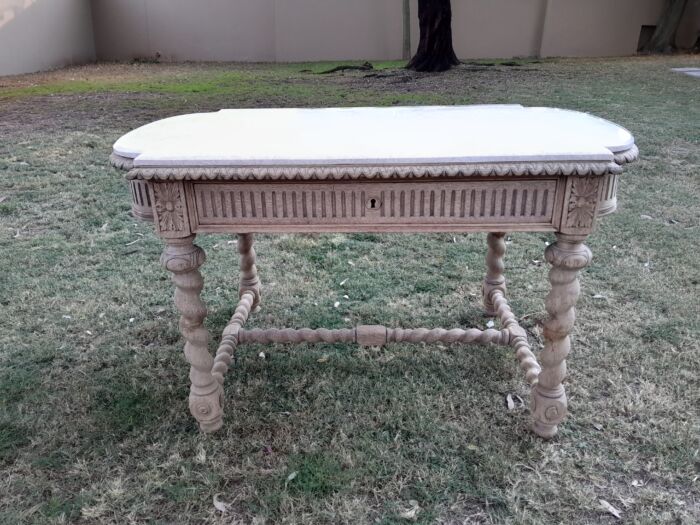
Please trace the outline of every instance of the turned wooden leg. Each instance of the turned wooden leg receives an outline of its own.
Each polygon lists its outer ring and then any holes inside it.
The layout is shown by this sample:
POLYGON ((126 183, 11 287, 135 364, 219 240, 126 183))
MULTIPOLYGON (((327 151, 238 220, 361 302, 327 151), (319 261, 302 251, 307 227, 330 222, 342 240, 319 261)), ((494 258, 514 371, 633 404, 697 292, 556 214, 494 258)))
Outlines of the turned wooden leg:
POLYGON ((487 272, 482 285, 483 304, 487 315, 492 316, 497 314, 491 295, 494 290, 501 290, 504 296, 506 295, 506 281, 503 273, 504 269, 503 259, 506 247, 505 242, 505 233, 488 233, 487 240, 488 247, 486 259, 487 272))
POLYGON ((545 300, 545 306, 549 315, 544 324, 544 332, 545 344, 540 356, 541 371, 532 393, 532 411, 534 419, 534 430, 540 437, 551 438, 557 433, 557 426, 565 417, 567 410, 567 400, 562 382, 566 374, 566 358, 570 350, 570 334, 575 322, 575 306, 580 290, 578 275, 579 271, 590 263, 592 255, 589 249, 583 244, 584 236, 557 234, 557 242, 549 246, 545 252, 545 258, 552 266, 549 275, 551 290, 545 300))
POLYGON ((238 235, 238 248, 240 256, 240 269, 241 273, 240 277, 239 294, 241 297, 246 292, 252 292, 254 296, 254 301, 252 305, 253 311, 258 311, 261 299, 261 287, 257 272, 256 261, 256 253, 253 246, 254 242, 254 235, 251 233, 238 235))
POLYGON ((199 423, 202 430, 209 433, 222 427, 222 388, 212 374, 213 358, 208 350, 208 333, 203 323, 208 311, 200 296, 204 281, 198 269, 205 262, 205 253, 200 247, 193 244, 194 236, 177 239, 166 239, 166 246, 161 257, 161 264, 173 274, 172 278, 175 285, 175 304, 181 314, 179 325, 180 331, 185 340, 184 354, 191 367, 190 372, 191 386, 189 400, 190 411, 199 423))

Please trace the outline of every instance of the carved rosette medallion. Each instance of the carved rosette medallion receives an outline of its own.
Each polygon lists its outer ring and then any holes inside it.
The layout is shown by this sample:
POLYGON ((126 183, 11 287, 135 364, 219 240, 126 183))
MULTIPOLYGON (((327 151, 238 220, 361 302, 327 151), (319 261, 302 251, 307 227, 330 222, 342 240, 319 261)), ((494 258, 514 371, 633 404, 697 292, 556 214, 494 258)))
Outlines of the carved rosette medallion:
POLYGON ((581 229, 589 228, 593 225, 598 197, 600 177, 577 177, 572 180, 565 224, 568 228, 581 229))
POLYGON ((155 209, 159 231, 163 233, 168 232, 181 232, 186 230, 186 222, 184 200, 184 194, 181 183, 158 183, 153 185, 153 190, 155 201, 155 209))

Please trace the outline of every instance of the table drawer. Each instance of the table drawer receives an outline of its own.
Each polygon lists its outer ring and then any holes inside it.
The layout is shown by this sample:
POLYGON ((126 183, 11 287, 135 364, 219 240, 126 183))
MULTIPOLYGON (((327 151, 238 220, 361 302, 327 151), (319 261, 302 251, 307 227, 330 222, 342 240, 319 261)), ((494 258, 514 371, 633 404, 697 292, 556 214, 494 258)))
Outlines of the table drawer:
POLYGON ((189 201, 197 231, 215 231, 220 227, 233 226, 248 227, 256 231, 348 231, 374 229, 378 231, 399 231, 403 228, 453 231, 482 225, 505 224, 531 225, 537 229, 551 229, 556 204, 557 178, 525 181, 443 181, 439 183, 428 181, 414 182, 254 183, 193 183, 189 189, 189 201))

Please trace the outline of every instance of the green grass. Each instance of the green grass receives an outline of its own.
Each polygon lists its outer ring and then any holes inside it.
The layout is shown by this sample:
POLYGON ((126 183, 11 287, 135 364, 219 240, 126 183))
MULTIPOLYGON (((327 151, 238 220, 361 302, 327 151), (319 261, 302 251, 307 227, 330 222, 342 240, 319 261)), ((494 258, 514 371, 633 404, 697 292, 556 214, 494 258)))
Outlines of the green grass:
MULTIPOLYGON (((599 504, 601 498, 620 510, 624 523, 699 523, 698 491, 700 348, 698 239, 700 231, 700 83, 668 68, 700 64, 696 56, 658 58, 562 60, 474 63, 442 75, 419 75, 402 70, 399 63, 375 63, 375 71, 316 75, 338 63, 266 65, 198 64, 102 64, 0 79, 0 494, 0 523, 407 523, 406 512, 417 506, 416 523, 617 523, 599 504), (201 435, 187 411, 188 371, 184 362, 169 278, 157 263, 162 246, 148 224, 133 221, 123 175, 106 165, 111 143, 128 130, 158 118, 225 107, 448 104, 511 103, 556 106, 592 112, 630 128, 643 156, 621 180, 618 213, 603 220, 589 242, 595 262, 585 271, 567 383, 571 412, 554 442, 542 442, 530 433, 527 405, 508 412, 504 399, 509 392, 527 399, 528 390, 508 348, 395 345, 375 350, 342 345, 243 347, 226 381, 225 428, 213 435, 201 435), (225 514, 215 508, 214 499, 226 505, 225 514)), ((484 251, 484 235, 336 235, 260 236, 256 244, 264 287, 263 310, 251 318, 251 326, 349 326, 363 324, 486 327, 479 300, 484 251)), ((509 237, 507 265, 511 302, 539 350, 547 285, 543 251, 549 234, 518 234, 509 237)), ((204 268, 210 332, 218 335, 236 303, 236 251, 225 236, 200 236, 209 258, 204 268)))

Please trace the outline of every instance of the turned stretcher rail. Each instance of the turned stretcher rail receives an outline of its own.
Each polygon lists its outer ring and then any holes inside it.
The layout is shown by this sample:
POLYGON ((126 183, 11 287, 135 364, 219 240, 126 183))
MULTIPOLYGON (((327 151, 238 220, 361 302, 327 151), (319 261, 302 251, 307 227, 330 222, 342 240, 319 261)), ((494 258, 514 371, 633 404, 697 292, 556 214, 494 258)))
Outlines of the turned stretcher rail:
POLYGON ((525 330, 520 326, 507 301, 502 291, 498 289, 494 289, 491 293, 489 298, 502 327, 510 333, 510 344, 516 352, 516 357, 522 370, 524 371, 528 384, 532 385, 536 383, 541 369, 536 357, 532 351, 525 330))
POLYGON ((331 330, 327 329, 312 329, 308 328, 296 329, 287 328, 279 329, 254 329, 248 330, 242 329, 238 331, 238 344, 251 343, 261 344, 280 343, 355 343, 365 346, 379 346, 390 343, 472 343, 509 345, 510 333, 506 330, 450 329, 436 328, 432 329, 422 328, 407 329, 393 328, 377 325, 360 325, 355 328, 331 330))

